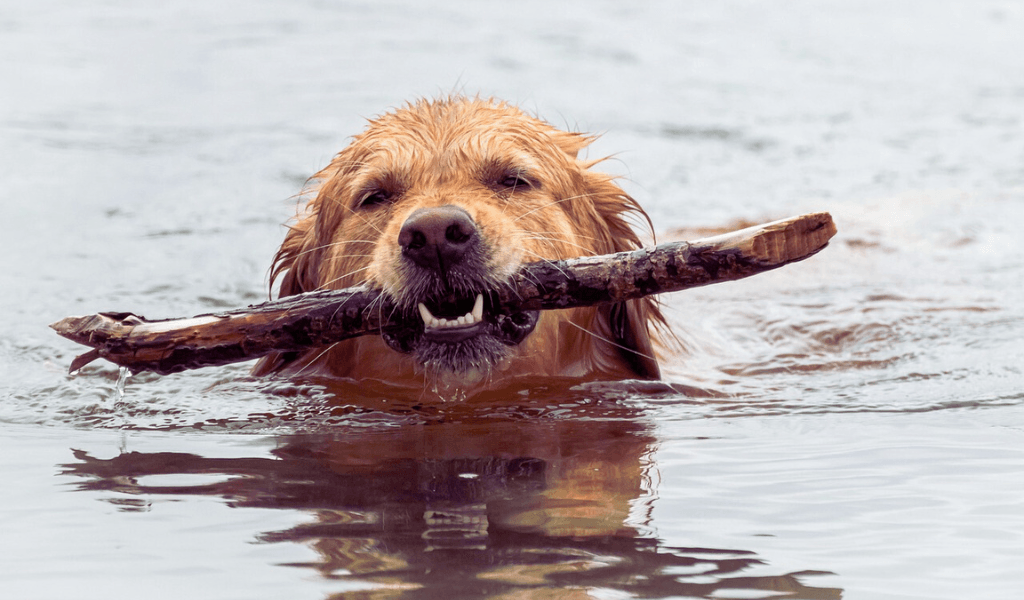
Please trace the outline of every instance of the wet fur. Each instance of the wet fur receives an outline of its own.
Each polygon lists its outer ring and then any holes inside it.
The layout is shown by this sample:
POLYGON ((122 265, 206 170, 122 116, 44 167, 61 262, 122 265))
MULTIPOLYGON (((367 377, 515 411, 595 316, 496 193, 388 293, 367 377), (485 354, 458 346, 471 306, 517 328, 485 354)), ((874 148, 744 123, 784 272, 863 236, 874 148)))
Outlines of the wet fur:
MULTIPOLYGON (((270 277, 281 280, 280 296, 321 289, 338 289, 366 282, 381 289, 401 306, 411 307, 437 283, 417 276, 396 242, 403 223, 418 208, 454 205, 467 211, 479 229, 482 245, 474 261, 480 268, 465 275, 465 286, 498 286, 524 262, 603 254, 637 248, 641 243, 627 219, 650 222, 640 206, 614 183, 612 177, 589 169, 597 162, 578 159, 579 152, 593 140, 588 136, 559 130, 505 103, 460 97, 416 102, 377 118, 312 179, 307 198, 277 254, 270 277)), ((259 361, 256 374, 319 375, 378 380, 420 387, 439 378, 463 388, 498 385, 510 377, 561 376, 588 379, 659 378, 650 327, 664 322, 654 301, 646 299, 611 306, 543 312, 535 330, 521 344, 505 349, 507 357, 466 374, 463 368, 433 368, 445 361, 418 353, 406 354, 393 350, 378 336, 365 336, 299 354, 276 354, 259 361)), ((460 285, 457 272, 451 285, 460 285)))

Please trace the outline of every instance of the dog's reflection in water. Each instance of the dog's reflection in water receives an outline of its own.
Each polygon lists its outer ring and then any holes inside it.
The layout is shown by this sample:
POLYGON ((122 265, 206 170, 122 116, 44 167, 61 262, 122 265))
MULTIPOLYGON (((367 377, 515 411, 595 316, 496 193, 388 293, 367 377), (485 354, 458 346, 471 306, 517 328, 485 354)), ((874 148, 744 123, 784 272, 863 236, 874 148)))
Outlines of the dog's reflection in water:
POLYGON ((140 498, 144 507, 160 494, 220 496, 232 505, 302 511, 309 521, 286 530, 258 533, 264 543, 295 542, 312 546, 320 559, 294 566, 314 569, 326 578, 353 579, 381 585, 382 598, 432 590, 432 594, 525 597, 535 596, 586 597, 596 587, 649 596, 715 597, 725 589, 771 590, 790 598, 839 598, 840 590, 806 587, 793 575, 748 577, 741 572, 762 561, 747 551, 664 547, 654 535, 650 512, 654 496, 656 439, 642 417, 622 409, 590 411, 562 407, 533 415, 464 410, 437 415, 416 425, 397 427, 337 426, 325 432, 281 437, 272 457, 217 458, 181 453, 125 453, 106 460, 76 451, 76 461, 64 466, 64 473, 84 478, 79 489, 112 491, 110 500, 130 510, 140 498), (161 486, 159 475, 218 474, 216 480, 181 486, 181 476, 161 486))

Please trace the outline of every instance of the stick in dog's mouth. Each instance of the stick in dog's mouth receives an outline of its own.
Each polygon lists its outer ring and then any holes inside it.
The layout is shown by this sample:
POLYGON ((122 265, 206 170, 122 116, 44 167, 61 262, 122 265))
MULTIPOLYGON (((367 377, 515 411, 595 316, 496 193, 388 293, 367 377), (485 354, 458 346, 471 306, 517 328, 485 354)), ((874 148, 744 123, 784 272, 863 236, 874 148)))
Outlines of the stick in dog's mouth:
POLYGON ((274 351, 302 350, 362 335, 380 334, 389 345, 406 353, 418 352, 420 358, 443 358, 454 350, 470 362, 483 348, 502 355, 532 332, 542 311, 615 302, 743 278, 811 257, 824 248, 837 231, 829 213, 814 213, 761 225, 702 240, 664 244, 654 248, 599 257, 527 264, 507 287, 467 292, 449 304, 432 300, 411 301, 400 309, 394 301, 382 302, 380 293, 364 287, 301 294, 251 307, 185 319, 149 321, 130 313, 112 312, 66 318, 50 325, 62 336, 94 349, 72 361, 73 372, 100 357, 133 370, 167 374, 189 369, 228 364, 262 356, 274 351), (441 318, 456 322, 468 313, 476 323, 440 327, 441 318), (430 328, 418 305, 421 301, 438 326, 430 328), (483 295, 482 320, 475 319, 477 297, 483 295), (460 343, 449 341, 459 332, 472 335, 460 343))

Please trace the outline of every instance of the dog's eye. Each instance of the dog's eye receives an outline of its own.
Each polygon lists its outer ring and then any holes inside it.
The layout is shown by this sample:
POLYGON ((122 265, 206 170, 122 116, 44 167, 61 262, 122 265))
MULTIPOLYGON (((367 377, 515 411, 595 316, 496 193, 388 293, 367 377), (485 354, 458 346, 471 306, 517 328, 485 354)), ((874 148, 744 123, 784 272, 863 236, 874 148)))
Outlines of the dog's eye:
POLYGON ((500 182, 503 187, 517 189, 525 189, 531 187, 530 181, 518 175, 509 175, 500 182))
POLYGON ((357 204, 361 208, 367 208, 388 203, 392 201, 393 197, 393 193, 380 189, 376 189, 365 192, 357 204))
POLYGON ((502 196, 538 189, 539 185, 538 181, 532 177, 528 170, 520 166, 502 162, 494 162, 484 166, 480 176, 480 181, 494 192, 502 196))
POLYGON ((508 172, 501 175, 496 181, 494 187, 501 191, 508 193, 527 191, 535 187, 535 185, 531 179, 520 171, 516 171, 508 172))

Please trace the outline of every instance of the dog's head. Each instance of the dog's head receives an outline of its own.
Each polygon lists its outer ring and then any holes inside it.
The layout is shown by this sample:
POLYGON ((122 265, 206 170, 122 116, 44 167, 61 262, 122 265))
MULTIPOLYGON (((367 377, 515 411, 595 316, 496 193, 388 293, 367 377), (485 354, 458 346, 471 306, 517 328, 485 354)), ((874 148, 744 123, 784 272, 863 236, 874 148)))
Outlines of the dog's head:
POLYGON ((472 383, 496 373, 618 377, 658 377, 648 333, 648 319, 661 319, 653 302, 644 300, 597 308, 540 313, 532 311, 505 313, 493 307, 489 295, 525 262, 609 253, 638 247, 640 242, 625 217, 646 214, 608 176, 588 170, 593 164, 576 156, 592 139, 582 134, 563 132, 504 103, 475 99, 454 98, 413 104, 379 117, 313 179, 312 195, 277 255, 272 277, 282 276, 281 296, 319 289, 336 289, 364 283, 383 291, 408 318, 405 329, 345 342, 301 356, 274 356, 264 360, 256 371, 268 372, 292 365, 345 376, 399 379, 425 372, 454 374, 472 383))

